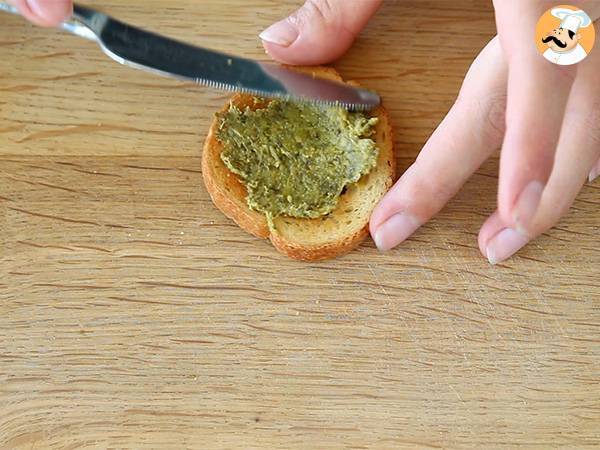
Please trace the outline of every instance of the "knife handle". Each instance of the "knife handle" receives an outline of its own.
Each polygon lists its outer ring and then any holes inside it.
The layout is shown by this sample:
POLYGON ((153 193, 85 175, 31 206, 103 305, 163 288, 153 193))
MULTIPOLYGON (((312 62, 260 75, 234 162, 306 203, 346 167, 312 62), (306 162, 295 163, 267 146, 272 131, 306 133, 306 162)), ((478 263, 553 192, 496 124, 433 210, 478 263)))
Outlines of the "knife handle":
MULTIPOLYGON (((93 22, 96 15, 94 10, 75 4, 74 7, 74 11, 71 19, 64 22, 59 25, 60 28, 73 34, 93 41, 97 41, 97 37, 93 29, 93 22)), ((17 8, 5 2, 0 2, 0 10, 9 13, 21 16, 21 15, 17 8)))

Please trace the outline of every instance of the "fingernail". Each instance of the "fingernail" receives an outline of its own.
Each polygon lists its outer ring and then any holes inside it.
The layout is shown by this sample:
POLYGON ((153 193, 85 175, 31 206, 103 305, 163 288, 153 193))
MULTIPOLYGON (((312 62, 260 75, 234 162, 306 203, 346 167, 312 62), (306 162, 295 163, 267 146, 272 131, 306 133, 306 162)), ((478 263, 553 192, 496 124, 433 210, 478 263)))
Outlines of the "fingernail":
POLYGON ((402 212, 392 216, 377 228, 373 237, 375 244, 380 251, 387 251, 395 247, 405 240, 417 230, 421 226, 421 222, 408 213, 402 212))
POLYGON ((488 242, 486 250, 487 257, 490 264, 494 265, 509 258, 529 242, 529 238, 520 232, 509 228, 505 228, 499 232, 492 238, 488 242))
POLYGON ((591 183, 595 181, 598 177, 600 174, 600 163, 593 168, 589 175, 588 181, 591 183))
POLYGON ((259 36, 262 40, 285 47, 289 47, 294 42, 295 42, 299 35, 298 29, 290 22, 286 19, 285 19, 272 25, 263 31, 259 36))
POLYGON ((538 181, 532 181, 522 191, 517 201, 513 214, 513 218, 517 230, 522 234, 526 234, 526 230, 533 219, 539 206, 544 188, 544 185, 538 181))

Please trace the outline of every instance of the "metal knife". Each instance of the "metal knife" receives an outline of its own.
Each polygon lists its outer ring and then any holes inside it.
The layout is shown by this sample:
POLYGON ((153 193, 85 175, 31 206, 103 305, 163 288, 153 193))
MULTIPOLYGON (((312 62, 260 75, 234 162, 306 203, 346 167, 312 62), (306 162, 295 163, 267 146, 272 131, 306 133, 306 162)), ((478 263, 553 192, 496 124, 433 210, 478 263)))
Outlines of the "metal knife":
MULTIPOLYGON (((249 93, 263 97, 277 97, 305 100, 332 105, 340 105, 349 109, 369 110, 380 104, 380 97, 371 91, 300 73, 279 65, 259 62, 191 45, 129 25, 88 7, 75 4, 72 18, 62 24, 61 28, 76 35, 96 42, 109 57, 122 64, 162 75, 190 81, 215 88, 249 93)), ((17 14, 16 8, 0 1, 0 10, 17 14)))

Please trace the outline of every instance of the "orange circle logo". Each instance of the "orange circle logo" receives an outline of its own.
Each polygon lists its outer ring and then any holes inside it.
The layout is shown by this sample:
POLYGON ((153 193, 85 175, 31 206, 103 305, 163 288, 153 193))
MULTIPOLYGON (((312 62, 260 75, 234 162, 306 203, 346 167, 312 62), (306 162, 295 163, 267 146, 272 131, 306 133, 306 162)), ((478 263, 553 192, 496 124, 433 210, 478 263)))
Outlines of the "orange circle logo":
POLYGON ((560 5, 546 11, 537 24, 536 33, 536 42, 539 52, 549 61, 558 65, 570 65, 578 63, 587 57, 594 47, 595 39, 595 28, 590 16, 584 11, 576 7, 568 5, 560 5))

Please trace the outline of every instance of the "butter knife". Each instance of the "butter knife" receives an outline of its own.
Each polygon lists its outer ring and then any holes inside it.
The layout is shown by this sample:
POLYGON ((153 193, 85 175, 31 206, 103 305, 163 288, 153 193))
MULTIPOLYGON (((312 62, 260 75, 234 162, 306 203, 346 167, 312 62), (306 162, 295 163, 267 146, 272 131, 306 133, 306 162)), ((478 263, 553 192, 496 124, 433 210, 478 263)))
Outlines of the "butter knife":
MULTIPOLYGON (((310 76, 276 64, 259 62, 195 46, 132 26, 86 6, 75 4, 71 19, 61 24, 61 28, 76 35, 96 42, 109 57, 122 64, 166 76, 189 81, 219 89, 249 93, 262 97, 276 97, 299 100, 304 100, 331 105, 339 105, 349 109, 360 110, 369 110, 379 105, 380 99, 378 95, 368 90, 310 76)), ((0 10, 18 14, 17 8, 0 1, 0 10)))

